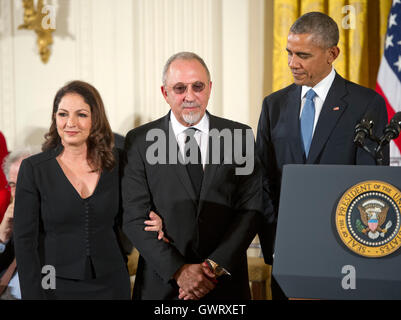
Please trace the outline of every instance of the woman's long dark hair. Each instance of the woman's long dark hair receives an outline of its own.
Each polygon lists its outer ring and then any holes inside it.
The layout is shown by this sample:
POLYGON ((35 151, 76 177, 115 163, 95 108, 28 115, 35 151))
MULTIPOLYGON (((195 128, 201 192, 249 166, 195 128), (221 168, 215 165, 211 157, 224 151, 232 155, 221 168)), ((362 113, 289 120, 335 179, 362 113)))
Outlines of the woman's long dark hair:
POLYGON ((42 146, 43 151, 55 148, 61 145, 61 139, 57 132, 56 119, 56 113, 61 99, 67 94, 78 94, 84 99, 85 103, 89 105, 91 110, 91 117, 92 121, 91 130, 87 142, 87 159, 94 171, 106 169, 111 170, 115 164, 115 159, 112 150, 114 146, 114 137, 108 121, 106 115, 103 102, 99 93, 93 86, 88 83, 81 81, 73 81, 68 83, 58 91, 54 99, 52 115, 52 122, 49 131, 45 135, 46 140, 42 146))

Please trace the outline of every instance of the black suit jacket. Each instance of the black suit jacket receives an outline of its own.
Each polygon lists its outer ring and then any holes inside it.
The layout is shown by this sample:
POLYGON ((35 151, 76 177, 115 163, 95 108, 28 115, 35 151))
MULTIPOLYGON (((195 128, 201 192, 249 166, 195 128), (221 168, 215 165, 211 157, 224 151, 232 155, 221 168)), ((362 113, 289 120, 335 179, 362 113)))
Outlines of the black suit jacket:
MULTIPOLYGON (((201 263, 205 258, 210 258, 231 272, 232 276, 225 279, 220 279, 216 288, 204 297, 207 299, 250 299, 246 251, 256 233, 255 214, 261 207, 261 178, 257 162, 251 175, 235 175, 236 164, 206 164, 199 203, 185 166, 181 164, 149 164, 146 157, 147 148, 155 142, 146 140, 147 133, 152 129, 161 130, 172 144, 172 151, 177 153, 178 147, 172 128, 169 135, 169 115, 130 131, 126 137, 127 163, 122 181, 122 187, 124 211, 123 216, 123 230, 140 253, 133 298, 144 299, 176 299, 178 295, 178 288, 173 278, 174 273, 184 264, 201 263), (157 232, 144 232, 145 222, 151 209, 157 212, 162 218, 170 243, 157 240, 157 232)), ((209 115, 210 129, 228 130, 232 133, 234 129, 241 129, 243 134, 249 127, 235 122, 209 115)), ((222 158, 225 149, 222 143, 220 152, 222 158)), ((167 150, 167 160, 171 151, 167 150)), ((254 142, 252 135, 252 147, 254 142)))
MULTIPOLYGON (((264 99, 258 126, 256 146, 263 169, 263 193, 264 213, 259 235, 264 256, 267 263, 271 264, 278 210, 282 171, 284 164, 313 164, 374 165, 375 161, 367 152, 359 148, 353 143, 355 127, 367 113, 372 114, 374 119, 374 133, 379 136, 383 135, 383 130, 387 122, 387 113, 385 103, 382 97, 374 91, 346 80, 337 74, 324 103, 316 126, 308 157, 305 159, 300 131, 300 123, 299 119, 301 102, 301 86, 293 84, 268 96, 264 99)), ((389 151, 387 147, 384 151, 385 159, 385 164, 389 164, 389 151)), ((366 145, 373 149, 374 143, 369 140, 366 145)))
POLYGON ((45 291, 41 288, 42 270, 43 265, 55 266, 56 276, 71 279, 86 279, 87 256, 91 257, 96 277, 100 277, 116 272, 126 272, 126 266, 117 235, 117 226, 120 213, 120 199, 118 153, 115 152, 117 164, 111 171, 103 170, 94 192, 87 200, 83 200, 64 174, 56 159, 62 150, 62 147, 46 151, 23 160, 19 172, 16 193, 14 217, 14 242, 22 295, 22 299, 37 299, 46 298, 45 291))

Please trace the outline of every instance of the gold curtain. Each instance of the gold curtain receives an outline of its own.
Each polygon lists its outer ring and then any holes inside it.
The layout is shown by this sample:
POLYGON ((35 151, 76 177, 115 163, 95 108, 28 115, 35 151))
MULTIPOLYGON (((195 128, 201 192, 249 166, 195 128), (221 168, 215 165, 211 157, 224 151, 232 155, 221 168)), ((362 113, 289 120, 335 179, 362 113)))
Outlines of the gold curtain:
POLYGON ((334 64, 336 71, 346 79, 367 87, 374 88, 381 57, 383 53, 388 14, 392 4, 392 0, 280 0, 274 0, 273 40, 273 74, 266 74, 265 77, 272 77, 272 90, 276 91, 287 86, 293 82, 287 63, 286 43, 289 29, 295 20, 303 14, 312 11, 318 11, 326 13, 337 22, 340 33, 340 39, 339 43, 340 55, 334 64))

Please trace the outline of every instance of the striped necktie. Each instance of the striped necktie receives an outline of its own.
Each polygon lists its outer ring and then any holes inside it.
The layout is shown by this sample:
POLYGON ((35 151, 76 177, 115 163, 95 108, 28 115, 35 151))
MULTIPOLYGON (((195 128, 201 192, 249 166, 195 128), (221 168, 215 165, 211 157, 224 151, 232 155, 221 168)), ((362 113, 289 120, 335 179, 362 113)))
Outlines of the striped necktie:
POLYGON ((186 158, 186 167, 197 196, 199 200, 203 177, 203 169, 201 157, 201 152, 198 144, 194 136, 197 129, 192 127, 185 130, 186 137, 185 144, 184 154, 186 158), (197 152, 197 157, 190 152, 197 152))

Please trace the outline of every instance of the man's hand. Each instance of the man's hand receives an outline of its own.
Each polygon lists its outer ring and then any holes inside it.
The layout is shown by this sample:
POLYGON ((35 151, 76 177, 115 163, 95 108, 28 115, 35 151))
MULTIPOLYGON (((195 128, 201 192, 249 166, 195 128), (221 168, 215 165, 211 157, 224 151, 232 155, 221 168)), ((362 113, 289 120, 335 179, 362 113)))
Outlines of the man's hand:
MULTIPOLYGON (((210 268, 206 262, 203 262, 202 265, 202 270, 207 277, 215 284, 217 284, 216 276, 215 275, 210 269, 210 268)), ((194 295, 186 292, 181 288, 179 288, 179 299, 188 300, 200 300, 194 295)))
POLYGON ((171 242, 164 236, 164 234, 162 220, 159 215, 152 211, 150 211, 149 216, 150 220, 147 220, 144 222, 146 226, 147 225, 144 229, 146 231, 151 231, 158 232, 158 240, 162 240, 167 243, 171 242))
POLYGON ((174 276, 174 278, 180 288, 179 291, 179 299, 190 300, 197 300, 201 298, 214 289, 217 282, 213 273, 208 267, 207 265, 201 264, 186 264, 180 268, 174 276))
POLYGON ((8 206, 8 207, 5 213, 2 221, 0 225, 0 242, 5 243, 10 239, 13 231, 13 223, 14 209, 14 205, 15 201, 8 206))

